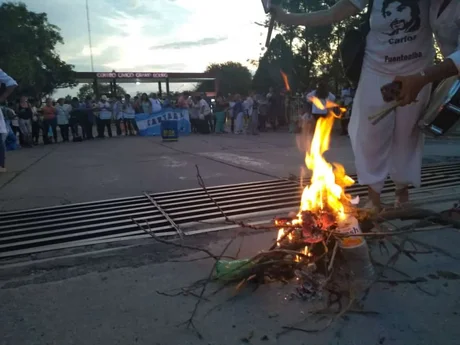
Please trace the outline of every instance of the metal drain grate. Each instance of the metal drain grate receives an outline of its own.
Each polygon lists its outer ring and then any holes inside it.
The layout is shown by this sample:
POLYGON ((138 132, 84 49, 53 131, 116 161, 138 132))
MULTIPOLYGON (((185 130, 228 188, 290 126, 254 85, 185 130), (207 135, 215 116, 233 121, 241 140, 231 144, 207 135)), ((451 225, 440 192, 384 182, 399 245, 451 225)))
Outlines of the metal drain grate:
MULTIPOLYGON (((0 258, 22 255, 49 250, 67 248, 87 244, 96 241, 107 241, 118 238, 144 234, 131 219, 132 218, 141 223, 149 222, 153 230, 159 235, 170 235, 174 230, 159 209, 145 196, 132 197, 98 201, 19 211, 0 213, 0 258)), ((298 181, 284 180, 272 180, 247 183, 209 187, 209 192, 228 216, 238 217, 260 215, 276 212, 276 210, 287 208, 297 209, 299 204, 301 189, 298 181)), ((162 209, 179 225, 190 225, 200 221, 212 221, 222 216, 217 208, 201 188, 153 194, 151 195, 162 209)), ((422 173, 422 188, 460 186, 460 163, 424 167, 422 173)), ((346 190, 349 194, 362 196, 366 194, 366 186, 355 185, 346 190)), ((394 192, 394 185, 387 180, 383 193, 394 192)))

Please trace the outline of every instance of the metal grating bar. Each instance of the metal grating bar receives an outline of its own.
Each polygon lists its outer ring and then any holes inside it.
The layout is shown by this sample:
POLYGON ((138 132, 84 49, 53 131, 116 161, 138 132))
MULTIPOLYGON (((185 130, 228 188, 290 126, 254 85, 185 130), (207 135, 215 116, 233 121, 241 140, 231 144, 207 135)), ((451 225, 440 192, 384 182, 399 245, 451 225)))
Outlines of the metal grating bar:
MULTIPOLYGON (((131 217, 142 224, 147 220, 158 235, 172 234, 176 232, 171 223, 181 228, 201 221, 214 221, 222 218, 222 214, 201 188, 187 190, 167 192, 127 198, 122 198, 28 210, 0 213, 0 257, 8 257, 58 248, 68 248, 75 244, 99 242, 124 237, 140 236, 144 233, 132 222, 131 217), (149 198, 153 198, 158 206, 154 205, 149 198)), ((297 210, 301 191, 299 180, 268 180, 232 185, 209 187, 209 192, 228 216, 241 218, 250 216, 268 214, 285 209, 297 210)), ((460 185, 460 163, 424 167, 422 173, 422 190, 460 185)), ((348 193, 361 196, 366 194, 366 186, 355 185, 347 189, 348 193)), ((394 189, 393 182, 387 181, 382 193, 391 193, 394 189)))

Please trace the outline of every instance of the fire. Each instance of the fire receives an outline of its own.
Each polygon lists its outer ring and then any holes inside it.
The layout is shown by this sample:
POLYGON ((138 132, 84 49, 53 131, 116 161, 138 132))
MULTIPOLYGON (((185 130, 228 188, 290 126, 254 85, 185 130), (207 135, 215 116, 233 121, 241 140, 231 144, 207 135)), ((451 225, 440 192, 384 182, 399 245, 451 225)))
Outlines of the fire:
MULTIPOLYGON (((280 240, 284 238, 285 234, 284 228, 280 228, 278 231, 277 240, 277 246, 280 246, 280 240)), ((288 233, 287 236, 286 236, 289 241, 292 242, 294 238, 293 237, 292 233, 288 233)))
MULTIPOLYGON (((305 247, 301 253, 305 256, 311 257, 312 255, 312 254, 309 250, 308 246, 305 246, 305 247)), ((296 255, 294 259, 295 262, 301 262, 303 257, 300 255, 296 255)))
POLYGON ((325 106, 317 97, 312 97, 310 101, 320 109, 328 109, 328 116, 317 120, 315 130, 309 151, 306 153, 305 162, 308 169, 312 171, 311 184, 304 188, 301 199, 301 207, 297 221, 301 222, 301 211, 311 211, 313 212, 326 211, 333 213, 339 221, 345 218, 345 211, 344 202, 350 199, 345 195, 344 188, 354 184, 353 179, 346 175, 344 167, 336 162, 333 166, 324 159, 323 155, 329 148, 331 132, 336 114, 334 114, 333 107, 343 112, 341 108, 333 102, 327 101, 325 106))
POLYGON ((280 240, 283 238, 284 234, 284 228, 280 228, 278 231, 277 240, 277 246, 280 246, 280 240))
MULTIPOLYGON (((310 184, 303 189, 300 208, 296 218, 277 218, 274 224, 278 227, 277 246, 281 247, 283 242, 293 243, 298 241, 299 237, 306 243, 312 244, 322 242, 322 235, 314 229, 327 229, 338 222, 347 219, 346 211, 351 203, 351 198, 345 194, 345 188, 354 184, 354 180, 347 175, 343 166, 336 163, 330 164, 324 158, 324 153, 329 149, 330 137, 334 121, 344 111, 334 103, 328 102, 324 106, 319 99, 313 97, 311 101, 320 109, 328 109, 328 115, 317 120, 315 131, 305 158, 305 165, 312 173, 310 184), (339 110, 338 115, 334 114, 335 109, 339 110), (297 225, 301 225, 299 234, 297 225)), ((305 256, 309 257, 313 255, 307 246, 294 257, 295 262, 301 262, 305 256)))
POLYGON ((284 84, 285 84, 286 91, 290 92, 290 86, 289 84, 287 75, 281 70, 280 71, 284 84))

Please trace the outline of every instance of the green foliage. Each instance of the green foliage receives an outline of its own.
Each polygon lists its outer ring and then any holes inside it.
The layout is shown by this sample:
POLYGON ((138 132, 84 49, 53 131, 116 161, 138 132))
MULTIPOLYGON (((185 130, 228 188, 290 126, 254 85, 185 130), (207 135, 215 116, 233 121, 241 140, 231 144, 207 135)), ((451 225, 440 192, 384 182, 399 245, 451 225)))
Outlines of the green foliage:
MULTIPOLYGON (((284 66, 283 70, 288 74, 290 87, 294 91, 303 91, 314 87, 318 79, 324 77, 329 78, 332 88, 338 90, 345 81, 343 75, 337 48, 347 30, 358 26, 361 20, 361 16, 356 16, 336 25, 314 28, 294 27, 281 25, 278 29, 282 32, 271 41, 270 45, 259 61, 258 67, 254 79, 254 87, 259 91, 266 91, 270 86, 278 88, 283 87, 279 74, 280 65, 284 66), (286 51, 286 45, 289 51, 286 51)), ((283 8, 292 13, 306 13, 326 9, 334 4, 336 0, 283 0, 279 2, 283 8)))
POLYGON ((74 74, 72 70, 73 66, 67 64, 60 59, 56 51, 56 45, 64 43, 58 27, 48 22, 46 13, 31 13, 23 3, 17 3, 5 2, 0 7, 0 22, 2 26, 0 33, 0 44, 1 48, 0 59, 0 66, 19 83, 17 91, 39 99, 46 95, 49 95, 58 88, 70 87, 75 85, 74 74))
MULTIPOLYGON (((248 68, 239 63, 233 62, 226 62, 219 64, 212 64, 207 67, 206 72, 214 75, 218 79, 219 87, 219 92, 226 95, 230 93, 233 94, 239 93, 244 95, 250 92, 252 80, 252 76, 248 68)), ((204 81, 197 86, 196 91, 204 92, 215 90, 214 81, 204 81)))
MULTIPOLYGON (((94 99, 95 95, 92 82, 87 84, 83 84, 79 89, 78 92, 77 97, 82 100, 89 96, 94 99)), ((99 84, 98 85, 98 89, 99 95, 108 95, 109 97, 110 91, 110 84, 107 84, 101 83, 99 84)), ((127 94, 126 90, 118 84, 116 85, 117 91, 117 96, 123 96, 123 95, 127 94)))

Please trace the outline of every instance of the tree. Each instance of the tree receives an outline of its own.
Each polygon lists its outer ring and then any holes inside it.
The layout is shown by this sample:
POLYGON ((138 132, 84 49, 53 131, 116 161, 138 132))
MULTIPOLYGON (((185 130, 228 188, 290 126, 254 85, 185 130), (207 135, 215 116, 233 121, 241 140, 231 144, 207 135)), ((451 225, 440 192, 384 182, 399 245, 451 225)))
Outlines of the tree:
MULTIPOLYGON (((341 41, 345 32, 351 28, 356 27, 361 22, 362 18, 359 14, 335 25, 313 28, 295 27, 282 25, 278 28, 282 33, 274 38, 264 55, 259 59, 258 68, 254 77, 254 87, 265 91, 269 86, 282 87, 279 75, 280 64, 285 64, 283 69, 288 75, 292 91, 302 91, 313 88, 320 77, 328 77, 331 85, 336 91, 345 81, 337 48, 341 41), (286 46, 289 52, 286 51, 286 46)), ((312 12, 325 9, 335 4, 337 0, 284 0, 279 2, 284 9, 292 13, 312 12)))
POLYGON ((253 88, 258 91, 267 91, 271 87, 278 89, 284 88, 285 86, 281 76, 281 70, 287 75, 289 82, 289 86, 293 88, 295 82, 292 77, 293 67, 293 56, 292 51, 282 35, 278 34, 271 42, 265 53, 259 61, 258 67, 253 79, 253 88))
MULTIPOLYGON (((216 64, 212 64, 207 67, 206 72, 212 74, 217 78, 220 92, 225 95, 239 93, 245 95, 251 90, 252 76, 248 68, 239 63, 233 62, 225 62, 227 63, 216 64)), ((196 91, 204 92, 206 91, 215 90, 214 81, 204 81, 197 86, 196 91)))
MULTIPOLYGON (((80 99, 84 99, 88 96, 92 97, 94 99, 95 95, 92 82, 87 84, 84 84, 79 88, 77 96, 80 99)), ((100 83, 98 85, 98 91, 100 95, 109 95, 110 93, 110 84, 106 84, 100 83)), ((116 86, 117 91, 117 95, 121 95, 122 96, 126 94, 127 94, 126 90, 118 84, 116 86)))
POLYGON ((0 5, 0 20, 2 27, 0 34, 0 44, 1 48, 0 61, 1 68, 14 78, 19 84, 17 91, 39 99, 46 95, 50 95, 57 88, 71 87, 75 85, 74 74, 72 70, 73 66, 62 61, 56 51, 56 45, 64 43, 58 27, 49 23, 46 13, 35 13, 28 10, 25 4, 7 2, 0 5))

